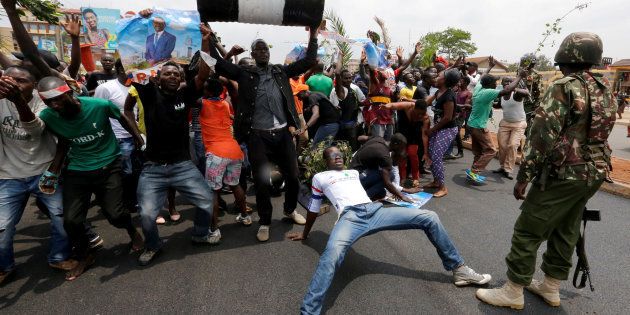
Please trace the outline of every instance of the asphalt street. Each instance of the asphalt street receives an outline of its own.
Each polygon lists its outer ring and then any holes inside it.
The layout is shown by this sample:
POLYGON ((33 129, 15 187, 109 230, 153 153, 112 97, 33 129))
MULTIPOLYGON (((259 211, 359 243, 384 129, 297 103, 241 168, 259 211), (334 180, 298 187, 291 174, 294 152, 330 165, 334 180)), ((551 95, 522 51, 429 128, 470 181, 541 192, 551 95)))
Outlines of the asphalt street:
MULTIPOLYGON (((233 215, 225 214, 221 221, 222 243, 213 247, 191 245, 189 235, 195 210, 178 196, 179 207, 184 217, 183 222, 160 227, 160 233, 166 242, 163 253, 148 267, 140 267, 135 263, 139 253, 130 253, 126 233, 110 226, 94 206, 90 213, 90 219, 105 241, 105 248, 100 252, 96 264, 73 283, 65 281, 63 273, 48 268, 46 261, 49 230, 48 220, 36 211, 31 200, 19 226, 15 241, 17 270, 0 289, 0 314, 143 314, 147 313, 278 314, 296 314, 310 279, 336 219, 335 214, 325 214, 317 221, 309 239, 303 243, 286 240, 285 233, 303 229, 282 219, 282 198, 274 199, 275 213, 269 242, 261 244, 255 238, 257 226, 243 227, 235 224, 233 215)), ((513 313, 508 310, 487 306, 474 298, 475 287, 458 288, 453 285, 451 273, 444 270, 435 250, 422 231, 386 231, 363 238, 353 246, 336 276, 326 299, 324 309, 329 314, 475 314, 513 313)), ((432 200, 424 207, 436 211, 468 264, 479 272, 492 274, 491 288, 506 282, 504 258, 509 249, 513 224, 519 212, 519 203, 512 196, 513 182, 490 174, 486 186, 470 186, 463 172, 470 164, 470 153, 465 158, 448 163, 447 182, 450 193, 446 198, 432 200)), ((602 210, 602 221, 588 224, 587 246, 595 291, 574 289, 568 281, 562 284, 562 307, 550 308, 535 296, 526 292, 524 314, 621 314, 626 312, 630 278, 630 231, 630 200, 600 192, 589 203, 588 207, 602 210)), ((493 160, 490 169, 498 166, 493 160)), ((538 269, 536 276, 543 276, 538 269)))
MULTIPOLYGON (((618 124, 616 124, 609 138, 609 143, 613 151, 613 156, 624 159, 630 160, 630 138, 627 137, 627 126, 618 124)), ((488 129, 493 132, 497 132, 499 124, 503 116, 502 110, 493 109, 493 119, 488 124, 488 129)))

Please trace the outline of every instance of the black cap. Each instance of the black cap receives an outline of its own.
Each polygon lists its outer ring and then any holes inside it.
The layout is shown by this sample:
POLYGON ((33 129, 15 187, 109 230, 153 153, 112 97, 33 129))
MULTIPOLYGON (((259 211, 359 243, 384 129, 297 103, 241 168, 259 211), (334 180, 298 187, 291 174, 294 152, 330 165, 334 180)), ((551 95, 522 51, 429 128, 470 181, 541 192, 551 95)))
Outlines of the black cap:
MULTIPOLYGON (((38 49, 40 55, 43 60, 47 63, 50 68, 57 69, 60 65, 60 63, 57 57, 49 51, 41 49, 38 49)), ((24 54, 20 52, 12 52, 13 56, 20 60, 24 60, 24 54)))

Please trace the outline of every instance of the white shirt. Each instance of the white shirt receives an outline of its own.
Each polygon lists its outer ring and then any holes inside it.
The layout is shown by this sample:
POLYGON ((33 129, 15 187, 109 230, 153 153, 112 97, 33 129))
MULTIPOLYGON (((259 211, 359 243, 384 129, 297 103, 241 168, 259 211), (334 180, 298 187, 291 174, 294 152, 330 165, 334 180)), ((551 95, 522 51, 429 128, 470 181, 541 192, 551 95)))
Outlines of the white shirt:
POLYGON ((468 90, 472 92, 479 81, 482 75, 477 72, 476 71, 473 75, 467 74, 470 80, 470 82, 467 88, 468 90))
MULTIPOLYGON (((115 104, 119 108, 122 114, 124 111, 124 104, 128 94, 129 88, 122 84, 116 79, 105 82, 98 86, 95 90, 94 97, 108 100, 115 104)), ((130 134, 123 128, 118 120, 110 118, 110 122, 114 133, 116 138, 119 139, 129 138, 133 136, 130 134)))
POLYGON ((21 122, 15 104, 5 99, 0 99, 0 179, 20 179, 43 174, 54 157, 56 149, 56 142, 54 136, 49 132, 45 130, 45 124, 38 116, 41 111, 47 107, 40 98, 37 91, 33 91, 33 98, 27 105, 37 117, 31 122, 21 122))
POLYGON ((159 39, 164 32, 165 31, 159 31, 161 32, 156 32, 154 36, 154 45, 158 43, 157 42, 159 41, 159 39))
MULTIPOLYGON (((350 87, 353 91, 354 91, 356 96, 359 103, 362 103, 366 98, 364 94, 358 86, 352 83, 351 82, 350 87)), ((340 100, 337 95, 336 90, 334 87, 329 97, 329 99, 331 102, 335 107, 339 107, 340 100)), ((348 89, 345 87, 343 87, 344 93, 347 97, 348 93, 348 89)))
POLYGON ((361 183, 359 177, 359 172, 356 170, 343 170, 339 171, 331 170, 318 173, 313 177, 312 184, 312 194, 308 209, 309 212, 319 213, 322 200, 324 196, 332 203, 338 215, 347 207, 361 204, 370 203, 371 201, 361 183))

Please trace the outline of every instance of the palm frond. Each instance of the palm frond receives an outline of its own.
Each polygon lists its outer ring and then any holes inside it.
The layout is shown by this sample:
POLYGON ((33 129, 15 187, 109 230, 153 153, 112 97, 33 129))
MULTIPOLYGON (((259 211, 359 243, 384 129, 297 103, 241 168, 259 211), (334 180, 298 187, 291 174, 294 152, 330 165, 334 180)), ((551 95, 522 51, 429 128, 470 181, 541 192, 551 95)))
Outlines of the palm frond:
MULTIPOLYGON (((331 30, 335 32, 344 37, 347 37, 345 26, 343 20, 332 10, 327 10, 324 14, 324 19, 328 22, 327 25, 330 25, 331 30)), ((349 62, 352 57, 352 52, 351 48, 349 44, 344 42, 336 41, 337 46, 343 57, 342 61, 342 65, 344 68, 348 66, 349 62)))

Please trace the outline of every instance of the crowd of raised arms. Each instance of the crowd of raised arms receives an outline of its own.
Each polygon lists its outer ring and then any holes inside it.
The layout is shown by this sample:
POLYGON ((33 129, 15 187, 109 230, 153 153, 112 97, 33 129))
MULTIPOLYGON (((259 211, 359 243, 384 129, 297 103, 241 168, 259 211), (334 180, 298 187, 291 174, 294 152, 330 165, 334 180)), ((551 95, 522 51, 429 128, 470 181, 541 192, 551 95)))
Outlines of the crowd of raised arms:
MULTIPOLYGON (((306 57, 284 66, 270 63, 270 46, 261 38, 248 45, 250 56, 244 57, 245 48, 234 46, 227 52, 209 25, 201 23, 202 51, 217 60, 211 67, 199 57, 187 65, 165 60, 159 72, 145 84, 132 83, 122 61, 107 53, 100 58, 102 70, 80 75, 80 45, 72 45, 72 60, 67 66, 51 54, 37 49, 20 21, 15 7, 4 5, 23 55, 17 64, 2 56, 2 76, 0 80, 0 114, 5 120, 1 129, 0 176, 0 283, 14 268, 13 237, 29 196, 35 196, 37 206, 51 219, 50 267, 66 271, 66 280, 75 280, 94 262, 103 240, 86 219, 92 196, 111 225, 127 232, 140 265, 149 265, 163 249, 158 225, 181 219, 174 202, 176 192, 196 207, 191 236, 192 243, 219 244, 222 238, 237 235, 222 235, 217 222, 217 213, 226 207, 220 193, 228 191, 234 194, 235 221, 247 227, 253 223, 252 209, 246 202, 247 183, 254 183, 259 242, 268 241, 272 230, 272 197, 281 184, 284 192, 283 214, 304 228, 303 232, 286 234, 288 240, 305 240, 321 210, 328 204, 339 216, 300 309, 305 314, 319 314, 326 292, 347 250, 359 237, 387 229, 421 229, 432 242, 446 270, 452 272, 455 286, 488 284, 492 277, 469 268, 434 211, 415 208, 383 207, 383 198, 412 202, 410 195, 424 190, 436 198, 447 196, 444 160, 462 158, 464 141, 471 137, 474 160, 466 174, 471 181, 481 183, 488 164, 497 154, 487 125, 494 107, 504 109, 498 132, 500 169, 493 171, 513 180, 517 155, 521 152, 529 163, 522 164, 514 191, 516 199, 525 199, 525 189, 539 166, 535 161, 545 147, 536 144, 522 150, 527 127, 535 120, 534 110, 540 105, 541 87, 531 88, 541 78, 528 66, 535 61, 523 59, 516 76, 501 79, 502 89, 497 89, 498 78, 489 73, 495 63, 491 56, 483 74, 476 64, 461 57, 451 61, 436 57, 432 66, 421 68, 410 66, 423 47, 419 42, 408 57, 401 48, 388 56, 389 66, 376 68, 369 65, 363 53, 357 74, 343 67, 341 54, 334 65, 326 66, 317 59, 319 25, 310 27, 306 57), (314 150, 323 157, 327 167, 308 179, 303 177, 305 154, 314 150), (299 189, 305 183, 312 189, 304 217, 298 205, 299 189), (140 216, 141 232, 132 222, 132 215, 140 216), (421 186, 422 177, 433 179, 421 186)), ((520 251, 507 257, 510 270, 515 275, 504 289, 517 296, 519 282, 526 286, 531 280, 516 262, 520 251)), ((81 27, 78 18, 62 24, 74 44, 79 42, 81 27)), ((565 74, 587 70, 592 63, 565 64, 556 59, 565 74)), ((556 296, 544 292, 554 285, 551 278, 533 288, 554 304, 556 296)), ((564 280, 564 267, 556 266, 546 274, 564 280)), ((477 297, 492 302, 498 293, 481 291, 477 297)), ((142 17, 151 18, 151 9, 140 11, 142 17)), ((516 308, 523 303, 504 302, 516 308)))

